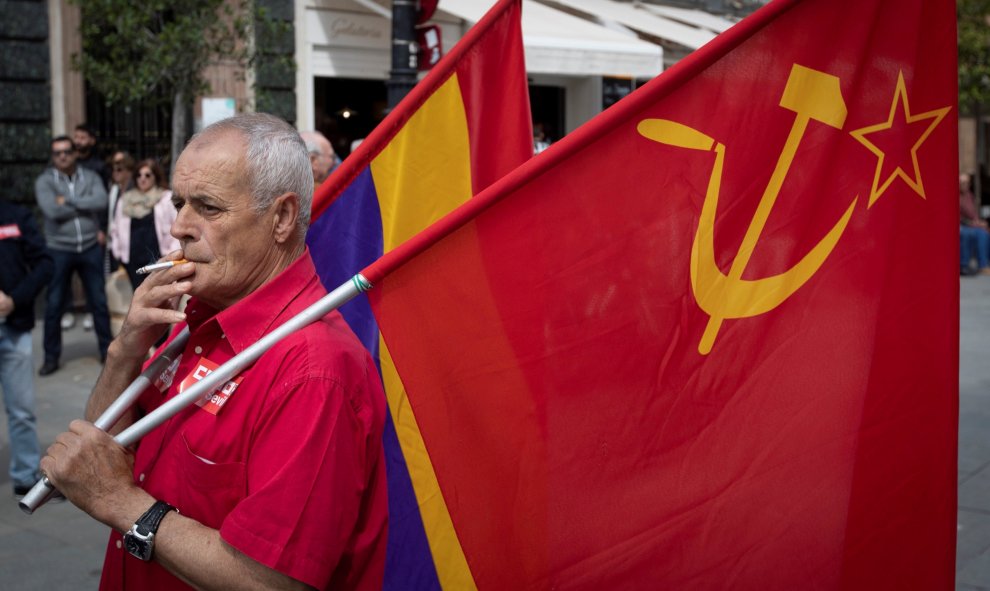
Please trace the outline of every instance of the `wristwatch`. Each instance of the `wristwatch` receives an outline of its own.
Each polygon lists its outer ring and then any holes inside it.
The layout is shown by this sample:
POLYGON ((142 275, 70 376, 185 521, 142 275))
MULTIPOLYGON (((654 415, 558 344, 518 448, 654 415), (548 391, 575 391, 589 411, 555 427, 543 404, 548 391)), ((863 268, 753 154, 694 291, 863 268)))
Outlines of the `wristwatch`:
POLYGON ((143 514, 123 537, 123 545, 130 554, 143 561, 150 561, 153 554, 155 537, 160 524, 166 514, 177 509, 165 502, 159 500, 154 503, 148 511, 143 514))

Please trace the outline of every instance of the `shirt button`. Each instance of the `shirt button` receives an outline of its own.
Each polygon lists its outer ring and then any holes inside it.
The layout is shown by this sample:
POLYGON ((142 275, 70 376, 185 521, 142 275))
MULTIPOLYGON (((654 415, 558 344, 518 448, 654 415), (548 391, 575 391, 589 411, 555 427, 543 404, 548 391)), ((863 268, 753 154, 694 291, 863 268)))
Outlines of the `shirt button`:
POLYGON ((143 482, 145 479, 145 474, 143 473, 142 472, 139 476, 139 482, 143 482))
POLYGON ((197 346, 194 348, 194 352, 197 354, 201 354, 202 352, 202 348, 201 346, 197 346))
POLYGON ((122 544, 121 540, 117 540, 116 543, 116 547, 117 549, 121 549, 122 548, 122 544))

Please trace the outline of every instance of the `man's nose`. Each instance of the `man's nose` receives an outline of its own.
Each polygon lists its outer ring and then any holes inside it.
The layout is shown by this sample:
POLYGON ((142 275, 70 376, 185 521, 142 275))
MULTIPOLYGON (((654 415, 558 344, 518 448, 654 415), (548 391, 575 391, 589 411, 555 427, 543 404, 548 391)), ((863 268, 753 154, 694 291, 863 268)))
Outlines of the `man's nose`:
POLYGON ((190 207, 186 206, 179 209, 171 227, 170 232, 172 236, 181 242, 191 241, 196 239, 198 234, 193 219, 193 215, 190 207))

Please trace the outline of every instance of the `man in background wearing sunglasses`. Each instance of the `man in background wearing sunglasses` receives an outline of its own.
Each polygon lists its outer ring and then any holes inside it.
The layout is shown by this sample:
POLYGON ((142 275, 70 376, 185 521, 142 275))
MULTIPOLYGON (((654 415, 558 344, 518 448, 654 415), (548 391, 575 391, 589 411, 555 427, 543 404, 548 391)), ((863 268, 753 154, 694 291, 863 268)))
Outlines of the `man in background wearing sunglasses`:
POLYGON ((77 165, 77 152, 72 140, 66 136, 58 136, 51 141, 52 165, 39 176, 35 184, 36 199, 45 219, 44 232, 48 249, 54 260, 54 273, 48 288, 45 313, 44 334, 45 361, 38 374, 45 376, 58 370, 62 347, 61 316, 73 272, 78 274, 83 285, 98 341, 101 361, 105 359, 111 338, 103 272, 103 248, 97 239, 101 229, 100 221, 105 218, 108 201, 102 179, 93 171, 77 165))

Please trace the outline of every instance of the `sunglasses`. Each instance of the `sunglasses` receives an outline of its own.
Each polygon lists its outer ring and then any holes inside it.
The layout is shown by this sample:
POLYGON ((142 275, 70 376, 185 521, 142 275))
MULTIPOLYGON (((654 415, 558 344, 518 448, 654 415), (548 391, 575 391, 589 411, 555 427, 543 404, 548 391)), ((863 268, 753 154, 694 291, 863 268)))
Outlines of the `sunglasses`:
POLYGON ((118 171, 122 171, 127 170, 126 166, 122 164, 115 164, 113 167, 114 172, 118 171))
POLYGON ((140 178, 154 178, 154 174, 149 172, 142 172, 138 174, 139 179, 140 178))
POLYGON ((68 149, 64 150, 52 150, 52 155, 56 157, 61 156, 73 154, 75 150, 71 149, 68 149))

